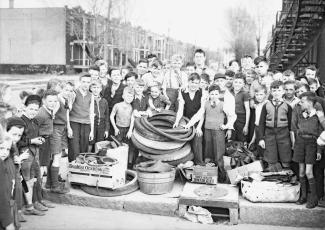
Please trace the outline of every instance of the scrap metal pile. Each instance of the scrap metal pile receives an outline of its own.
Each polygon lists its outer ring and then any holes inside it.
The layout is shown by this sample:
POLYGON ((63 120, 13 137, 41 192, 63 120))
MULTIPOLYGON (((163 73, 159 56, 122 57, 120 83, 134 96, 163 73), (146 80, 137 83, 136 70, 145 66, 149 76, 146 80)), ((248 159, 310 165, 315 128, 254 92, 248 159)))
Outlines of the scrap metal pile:
POLYGON ((191 146, 188 142, 193 139, 195 132, 194 128, 186 129, 182 128, 181 125, 186 125, 189 120, 183 116, 177 128, 172 128, 176 117, 176 113, 169 111, 165 111, 159 114, 155 114, 151 117, 142 117, 135 120, 134 131, 133 130, 132 140, 133 144, 138 148, 142 156, 151 160, 160 160, 175 166, 193 159, 194 156, 191 150, 191 146))

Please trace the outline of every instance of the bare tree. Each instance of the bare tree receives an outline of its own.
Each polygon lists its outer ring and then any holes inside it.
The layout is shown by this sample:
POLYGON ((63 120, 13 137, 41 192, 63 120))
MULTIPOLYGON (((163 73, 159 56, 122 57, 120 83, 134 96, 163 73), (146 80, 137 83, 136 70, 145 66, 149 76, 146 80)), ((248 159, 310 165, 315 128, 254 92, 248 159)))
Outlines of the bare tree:
POLYGON ((248 12, 245 8, 237 7, 229 9, 228 13, 228 17, 229 25, 231 33, 230 44, 231 51, 235 54, 235 59, 239 60, 245 55, 249 55, 254 56, 256 48, 255 44, 256 34, 256 25, 254 20, 252 16, 248 12))

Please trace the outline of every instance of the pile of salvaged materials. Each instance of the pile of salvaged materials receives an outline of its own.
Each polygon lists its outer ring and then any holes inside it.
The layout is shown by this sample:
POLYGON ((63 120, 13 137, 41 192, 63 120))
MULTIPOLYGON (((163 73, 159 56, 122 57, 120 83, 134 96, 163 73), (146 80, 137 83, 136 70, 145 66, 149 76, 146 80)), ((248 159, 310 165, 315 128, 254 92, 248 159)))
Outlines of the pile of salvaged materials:
POLYGON ((193 127, 189 129, 185 129, 180 126, 186 125, 189 119, 183 117, 179 123, 179 127, 173 128, 176 117, 176 113, 171 111, 165 111, 158 114, 155 114, 151 117, 142 117, 135 120, 134 129, 132 137, 132 141, 135 146, 143 157, 150 160, 161 160, 161 161, 175 166, 193 159, 194 156, 191 150, 191 146, 188 142, 193 139, 195 132, 193 127))
POLYGON ((299 199, 300 191, 300 185, 298 181, 297 183, 297 178, 291 170, 284 170, 279 172, 268 172, 252 173, 241 181, 241 190, 244 198, 252 202, 295 202, 299 199))

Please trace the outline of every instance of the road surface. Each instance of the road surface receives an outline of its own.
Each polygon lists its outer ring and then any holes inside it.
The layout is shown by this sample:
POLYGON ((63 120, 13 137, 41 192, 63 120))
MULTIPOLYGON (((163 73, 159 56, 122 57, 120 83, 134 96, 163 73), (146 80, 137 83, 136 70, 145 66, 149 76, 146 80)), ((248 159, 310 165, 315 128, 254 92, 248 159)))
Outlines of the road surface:
MULTIPOLYGON (((57 204, 55 208, 48 211, 46 215, 41 217, 35 216, 27 216, 28 223, 23 223, 22 230, 68 230, 73 229, 77 230, 96 229, 109 230, 107 229, 134 230, 170 230, 174 229, 181 230, 192 230, 196 229, 201 230, 260 230, 278 230, 309 229, 307 228, 301 228, 285 227, 261 225, 242 224, 236 225, 231 225, 226 221, 221 221, 217 224, 209 225, 205 225, 191 222, 177 217, 173 217, 153 215, 135 213, 116 210, 103 209, 99 209, 87 207, 74 206, 57 204)), ((317 228, 309 228, 314 230, 317 228)))

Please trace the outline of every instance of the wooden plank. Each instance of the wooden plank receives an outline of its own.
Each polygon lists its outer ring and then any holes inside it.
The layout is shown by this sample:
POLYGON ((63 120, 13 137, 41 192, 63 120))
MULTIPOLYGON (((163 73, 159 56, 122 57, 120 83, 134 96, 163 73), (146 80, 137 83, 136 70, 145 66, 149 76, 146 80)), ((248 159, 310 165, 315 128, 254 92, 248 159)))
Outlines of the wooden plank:
POLYGON ((238 215, 239 217, 238 209, 229 209, 230 222, 233 224, 237 224, 236 225, 238 224, 238 215))
POLYGON ((212 207, 229 208, 238 208, 239 206, 239 204, 235 202, 224 201, 220 201, 202 200, 197 200, 189 198, 180 198, 179 200, 179 204, 182 205, 189 205, 187 206, 195 205, 193 206, 212 207))

